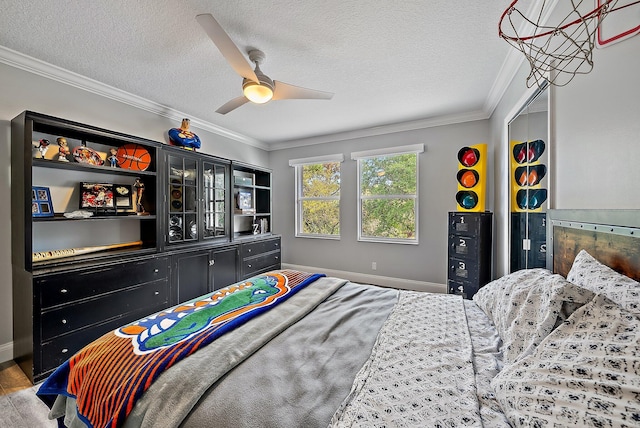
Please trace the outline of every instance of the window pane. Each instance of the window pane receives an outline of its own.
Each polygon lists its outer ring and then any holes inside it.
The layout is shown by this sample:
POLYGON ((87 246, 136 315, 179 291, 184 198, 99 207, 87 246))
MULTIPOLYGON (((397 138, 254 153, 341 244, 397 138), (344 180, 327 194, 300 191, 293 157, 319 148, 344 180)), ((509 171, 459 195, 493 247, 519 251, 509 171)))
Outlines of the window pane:
POLYGON ((362 237, 368 237, 416 239, 415 228, 415 206, 414 199, 368 199, 362 201, 362 211, 361 215, 362 223, 362 237))
POLYGON ((316 164, 306 165, 302 166, 302 197, 317 197, 338 196, 340 189, 340 163, 334 162, 335 163, 316 164))
POLYGON ((339 201, 335 200, 303 200, 302 204, 301 233, 308 234, 335 235, 339 235, 340 231, 339 206, 339 201))
POLYGON ((395 155, 361 159, 361 175, 360 179, 362 195, 391 195, 416 194, 416 182, 417 154, 413 153, 409 154, 395 155))

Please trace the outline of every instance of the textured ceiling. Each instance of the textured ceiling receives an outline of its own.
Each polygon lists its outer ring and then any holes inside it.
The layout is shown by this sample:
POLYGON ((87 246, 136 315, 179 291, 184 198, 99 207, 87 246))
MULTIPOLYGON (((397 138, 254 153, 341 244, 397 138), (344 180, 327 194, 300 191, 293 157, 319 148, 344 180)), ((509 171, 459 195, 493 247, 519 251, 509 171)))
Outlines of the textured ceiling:
POLYGON ((497 36, 498 18, 510 1, 444 0, 327 0, 323 1, 271 0, 208 1, 204 0, 111 0, 107 1, 63 0, 50 1, 22 0, 3 3, 0 19, 0 45, 175 110, 200 123, 206 123, 266 145, 273 145, 410 121, 435 120, 446 117, 488 117, 498 96, 500 75, 511 48, 497 36), (272 79, 296 85, 335 93, 333 100, 283 100, 261 105, 247 104, 223 116, 214 112, 219 106, 241 94, 241 81, 194 19, 200 13, 211 13, 243 52, 255 47, 266 53, 266 61, 260 67, 272 79))

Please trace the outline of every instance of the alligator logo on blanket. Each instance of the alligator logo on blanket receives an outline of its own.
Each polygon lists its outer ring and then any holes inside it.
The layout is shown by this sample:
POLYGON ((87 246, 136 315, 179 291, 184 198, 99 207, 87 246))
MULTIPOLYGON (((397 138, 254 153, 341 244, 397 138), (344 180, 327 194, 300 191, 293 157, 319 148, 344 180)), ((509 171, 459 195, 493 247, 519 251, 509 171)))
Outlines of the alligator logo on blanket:
POLYGON ((253 278, 249 281, 233 285, 195 300, 167 310, 118 329, 114 332, 117 336, 131 339, 135 354, 142 355, 167 347, 188 339, 209 327, 217 327, 252 311, 270 304, 289 290, 287 277, 273 273, 253 278))

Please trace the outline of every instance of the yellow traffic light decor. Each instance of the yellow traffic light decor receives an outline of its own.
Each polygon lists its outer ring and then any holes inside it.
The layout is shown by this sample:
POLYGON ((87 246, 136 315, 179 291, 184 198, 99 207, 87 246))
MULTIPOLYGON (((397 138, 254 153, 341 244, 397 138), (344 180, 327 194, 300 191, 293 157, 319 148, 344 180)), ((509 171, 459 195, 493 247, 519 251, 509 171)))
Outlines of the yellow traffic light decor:
POLYGON ((457 176, 458 190, 456 194, 457 210, 467 212, 485 212, 486 188, 486 183, 487 177, 486 170, 487 144, 480 144, 472 146, 464 147, 458 151, 458 171, 457 176))
POLYGON ((542 205, 547 201, 547 189, 542 187, 542 181, 545 177, 547 173, 547 167, 539 161, 545 150, 545 143, 541 139, 527 142, 511 141, 511 212, 542 212, 542 205))

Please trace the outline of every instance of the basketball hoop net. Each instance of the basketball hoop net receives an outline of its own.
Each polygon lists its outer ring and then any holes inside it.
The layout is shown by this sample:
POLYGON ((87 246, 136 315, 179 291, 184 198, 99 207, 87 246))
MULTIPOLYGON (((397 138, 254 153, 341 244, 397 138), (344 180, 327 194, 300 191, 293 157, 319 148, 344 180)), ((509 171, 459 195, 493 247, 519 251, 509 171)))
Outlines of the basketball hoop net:
POLYGON ((617 0, 601 0, 598 7, 592 10, 593 0, 587 2, 592 6, 584 6, 585 0, 571 0, 570 4, 564 0, 556 7, 557 2, 544 0, 531 10, 524 12, 517 8, 518 0, 514 0, 501 16, 499 24, 499 36, 524 54, 530 65, 531 70, 527 79, 527 86, 532 87, 534 82, 540 87, 546 82, 558 86, 563 86, 569 83, 576 74, 587 74, 593 69, 592 53, 594 48, 597 28, 608 13, 639 3, 640 0, 616 8, 617 0), (550 13, 562 7, 569 11, 564 15, 561 9, 555 12, 563 18, 555 25, 546 25, 550 13))

